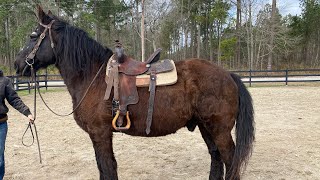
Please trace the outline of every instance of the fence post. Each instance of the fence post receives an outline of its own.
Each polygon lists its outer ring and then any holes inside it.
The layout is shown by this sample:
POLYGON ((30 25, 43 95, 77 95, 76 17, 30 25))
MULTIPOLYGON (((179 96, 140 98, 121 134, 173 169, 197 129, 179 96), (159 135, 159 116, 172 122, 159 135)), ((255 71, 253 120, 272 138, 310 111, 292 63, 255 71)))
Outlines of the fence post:
POLYGON ((285 83, 287 87, 288 84, 288 69, 286 69, 285 72, 285 83))
POLYGON ((29 77, 28 84, 28 91, 30 95, 31 92, 30 79, 29 77))
POLYGON ((46 67, 45 76, 45 82, 46 92, 48 88, 47 82, 48 84, 48 74, 47 69, 46 67))
POLYGON ((252 81, 251 79, 252 77, 252 70, 250 68, 249 73, 249 87, 251 87, 252 83, 251 85, 252 81))
POLYGON ((35 82, 34 87, 35 90, 37 85, 39 87, 39 91, 41 89, 40 80, 40 76, 42 75, 38 75, 36 74, 35 82))
POLYGON ((13 82, 15 86, 15 89, 16 91, 20 89, 19 88, 18 80, 19 82, 18 77, 20 76, 15 76, 15 80, 13 82))

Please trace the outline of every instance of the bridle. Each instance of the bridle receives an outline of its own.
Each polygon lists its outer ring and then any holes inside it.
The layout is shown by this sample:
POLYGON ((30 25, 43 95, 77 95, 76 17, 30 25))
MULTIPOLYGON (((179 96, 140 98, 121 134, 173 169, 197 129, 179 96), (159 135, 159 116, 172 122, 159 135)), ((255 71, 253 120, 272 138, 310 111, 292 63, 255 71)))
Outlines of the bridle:
POLYGON ((26 64, 30 66, 34 64, 34 58, 42 42, 46 36, 47 31, 49 31, 49 35, 52 49, 54 49, 54 45, 52 35, 51 29, 52 25, 55 21, 56 20, 52 20, 48 25, 45 25, 40 22, 39 23, 41 26, 45 28, 43 32, 41 34, 37 40, 37 42, 33 48, 33 49, 26 58, 25 60, 26 64), (31 62, 28 61, 30 60, 31 62))

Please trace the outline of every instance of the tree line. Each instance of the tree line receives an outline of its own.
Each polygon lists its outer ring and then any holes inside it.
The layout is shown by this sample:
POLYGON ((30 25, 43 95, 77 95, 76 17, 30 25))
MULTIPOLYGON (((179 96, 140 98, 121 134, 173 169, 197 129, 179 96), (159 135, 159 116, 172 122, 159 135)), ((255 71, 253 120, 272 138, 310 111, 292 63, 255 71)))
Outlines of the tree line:
POLYGON ((9 74, 14 74, 13 63, 15 56, 24 45, 29 36, 36 26, 37 18, 35 14, 38 3, 46 10, 50 10, 56 15, 73 25, 81 28, 96 40, 107 47, 112 48, 114 40, 119 39, 124 46, 127 53, 139 60, 151 53, 157 48, 162 48, 162 58, 169 58, 177 61, 192 57, 202 58, 228 69, 253 69, 257 70, 293 68, 297 69, 306 68, 317 68, 320 64, 319 58, 320 46, 320 0, 300 0, 301 14, 281 16, 276 0, 273 0, 271 4, 265 4, 265 0, 135 0, 0 0, 0 68, 4 69, 9 74))

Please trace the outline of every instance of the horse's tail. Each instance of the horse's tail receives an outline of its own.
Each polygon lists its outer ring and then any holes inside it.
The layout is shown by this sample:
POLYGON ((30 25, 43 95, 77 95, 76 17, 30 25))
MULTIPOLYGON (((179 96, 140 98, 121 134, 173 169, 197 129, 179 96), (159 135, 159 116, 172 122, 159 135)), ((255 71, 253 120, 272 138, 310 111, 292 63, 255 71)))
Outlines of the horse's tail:
POLYGON ((250 94, 243 83, 238 75, 231 73, 231 75, 238 87, 239 101, 239 107, 237 119, 236 124, 236 142, 235 151, 232 164, 230 171, 231 179, 241 173, 242 170, 244 170, 250 157, 252 153, 253 143, 255 138, 254 117, 254 112, 252 99, 250 94))

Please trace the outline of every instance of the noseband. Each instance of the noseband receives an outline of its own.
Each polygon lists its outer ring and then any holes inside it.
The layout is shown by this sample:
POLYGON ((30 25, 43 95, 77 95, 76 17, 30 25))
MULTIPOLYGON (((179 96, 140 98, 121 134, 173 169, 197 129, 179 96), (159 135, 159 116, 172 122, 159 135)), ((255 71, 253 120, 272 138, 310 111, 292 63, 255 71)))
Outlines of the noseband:
POLYGON ((52 49, 54 49, 54 45, 52 37, 51 28, 51 27, 55 20, 53 20, 47 25, 45 25, 40 22, 39 23, 41 26, 45 28, 44 30, 37 40, 37 42, 33 48, 33 49, 26 58, 25 62, 26 62, 27 65, 32 66, 34 63, 34 58, 36 54, 36 53, 40 46, 43 40, 46 36, 46 33, 49 29, 49 35, 52 49), (28 61, 30 60, 31 62, 28 61))

